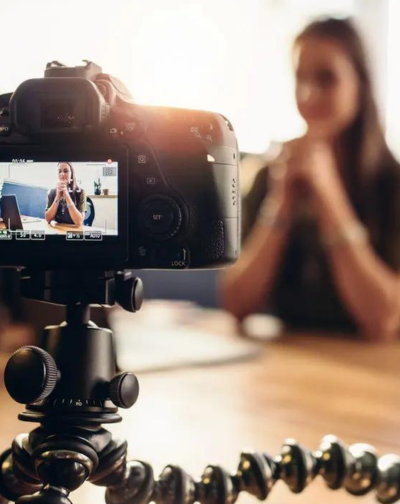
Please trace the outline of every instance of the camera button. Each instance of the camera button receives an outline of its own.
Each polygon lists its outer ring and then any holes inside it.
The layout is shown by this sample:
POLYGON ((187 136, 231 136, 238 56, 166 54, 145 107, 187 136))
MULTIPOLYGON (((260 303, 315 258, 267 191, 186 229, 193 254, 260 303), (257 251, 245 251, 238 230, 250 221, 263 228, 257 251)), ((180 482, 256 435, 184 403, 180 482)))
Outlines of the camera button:
POLYGON ((158 239, 166 239, 170 238, 176 234, 180 227, 182 222, 182 214, 179 206, 174 199, 162 194, 156 194, 148 197, 140 203, 138 215, 138 221, 146 234, 158 239))
POLYGON ((179 247, 172 256, 171 266, 175 268, 184 268, 188 266, 188 253, 187 249, 183 247, 179 247))
POLYGON ((123 124, 122 129, 126 137, 136 137, 140 135, 143 131, 143 125, 141 121, 135 118, 131 118, 133 119, 126 120, 123 124))
POLYGON ((149 176, 144 179, 144 184, 148 187, 156 187, 158 184, 158 178, 154 176, 149 176))
POLYGON ((146 228, 153 233, 164 233, 168 232, 172 225, 174 220, 174 214, 172 208, 166 203, 161 201, 161 202, 154 201, 145 206, 145 219, 144 223, 146 228))
POLYGON ((111 138, 115 139, 120 137, 120 133, 117 127, 111 127, 109 130, 109 134, 111 138))
POLYGON ((136 155, 136 163, 139 165, 147 165, 149 159, 147 154, 143 153, 136 155))
POLYGON ((187 249, 183 247, 163 247, 157 250, 157 265, 171 269, 183 269, 188 267, 189 263, 189 255, 187 249))
POLYGON ((9 136, 11 133, 11 129, 9 125, 0 125, 0 136, 4 137, 5 136, 9 136))

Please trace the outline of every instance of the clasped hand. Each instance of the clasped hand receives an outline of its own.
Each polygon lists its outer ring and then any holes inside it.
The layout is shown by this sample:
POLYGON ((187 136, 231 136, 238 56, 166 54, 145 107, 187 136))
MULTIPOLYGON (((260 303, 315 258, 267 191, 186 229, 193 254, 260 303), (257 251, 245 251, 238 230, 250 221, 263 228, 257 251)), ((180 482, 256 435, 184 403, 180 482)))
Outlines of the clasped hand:
POLYGON ((345 192, 338 165, 331 145, 327 142, 305 136, 288 142, 284 146, 280 155, 269 171, 269 188, 272 194, 283 202, 292 201, 300 196, 318 201, 338 197, 345 192))
POLYGON ((56 199, 59 200, 63 198, 63 199, 67 199, 67 198, 69 195, 67 187, 67 183, 62 181, 59 181, 56 188, 56 199))

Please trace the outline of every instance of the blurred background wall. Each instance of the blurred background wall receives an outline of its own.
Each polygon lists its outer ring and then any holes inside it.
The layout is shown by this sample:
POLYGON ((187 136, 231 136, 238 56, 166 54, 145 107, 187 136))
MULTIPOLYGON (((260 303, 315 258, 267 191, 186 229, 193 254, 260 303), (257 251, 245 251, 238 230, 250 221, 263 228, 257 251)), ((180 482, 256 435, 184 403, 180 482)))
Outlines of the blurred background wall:
MULTIPOLYGON (((55 59, 73 66, 85 58, 97 62, 104 70, 122 79, 131 90, 137 103, 206 109, 220 112, 230 118, 236 130, 242 157, 242 187, 245 192, 255 172, 273 152, 277 144, 302 133, 304 126, 296 109, 294 98, 294 81, 291 65, 291 45, 294 37, 307 22, 320 15, 353 16, 364 36, 369 49, 381 119, 385 126, 388 141, 395 154, 400 158, 400 59, 397 54, 400 43, 400 0, 235 0, 146 0, 114 0, 107 9, 101 8, 96 0, 70 0, 68 4, 46 0, 15 0, 0 3, 0 18, 7 21, 2 23, 2 36, 8 46, 0 54, 0 92, 13 91, 22 80, 42 76, 46 63, 55 59)), ((209 306, 218 305, 215 287, 217 271, 183 273, 146 271, 139 274, 145 281, 146 297, 190 299, 209 306)))

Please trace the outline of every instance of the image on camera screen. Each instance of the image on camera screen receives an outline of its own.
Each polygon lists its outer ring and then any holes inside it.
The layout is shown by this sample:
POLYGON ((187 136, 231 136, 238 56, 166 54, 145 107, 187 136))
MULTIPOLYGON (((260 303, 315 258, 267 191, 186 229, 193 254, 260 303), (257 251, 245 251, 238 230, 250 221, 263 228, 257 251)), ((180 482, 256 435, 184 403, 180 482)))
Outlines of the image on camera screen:
POLYGON ((49 238, 58 240, 95 242, 109 239, 118 235, 118 162, 110 159, 101 162, 57 160, 53 161, 38 161, 27 159, 0 163, 0 240, 10 239, 23 240, 44 240, 49 238))

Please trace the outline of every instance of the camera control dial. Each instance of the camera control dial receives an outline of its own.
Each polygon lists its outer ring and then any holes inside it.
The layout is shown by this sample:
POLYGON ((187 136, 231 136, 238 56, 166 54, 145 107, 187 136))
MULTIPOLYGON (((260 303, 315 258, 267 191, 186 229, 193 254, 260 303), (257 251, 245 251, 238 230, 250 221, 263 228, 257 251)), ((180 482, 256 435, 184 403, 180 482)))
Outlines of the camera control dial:
POLYGON ((12 355, 7 364, 4 375, 5 385, 9 394, 16 402, 24 404, 31 404, 42 400, 48 397, 53 391, 57 383, 59 377, 59 373, 56 364, 50 354, 40 348, 33 346, 26 346, 19 349, 12 355))
POLYGON ((140 204, 138 214, 139 223, 146 235, 160 240, 171 238, 177 233, 182 223, 182 213, 180 208, 176 201, 170 197, 163 194, 155 194, 144 199, 140 204))

